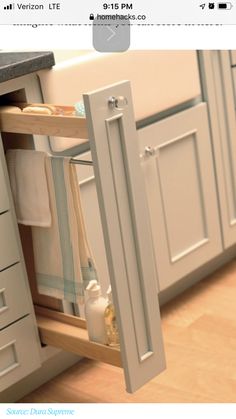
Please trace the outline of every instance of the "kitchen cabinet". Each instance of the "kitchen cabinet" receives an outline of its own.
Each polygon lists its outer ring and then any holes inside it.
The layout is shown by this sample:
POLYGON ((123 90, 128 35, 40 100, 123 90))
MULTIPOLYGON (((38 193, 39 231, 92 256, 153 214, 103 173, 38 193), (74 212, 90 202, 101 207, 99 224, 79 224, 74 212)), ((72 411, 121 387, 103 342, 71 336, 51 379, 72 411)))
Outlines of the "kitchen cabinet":
POLYGON ((222 251, 217 198, 210 138, 206 104, 203 103, 148 126, 138 131, 142 166, 145 180, 149 206, 154 247, 156 259, 160 290, 164 289, 215 257, 222 251))
POLYGON ((11 199, 2 144, 0 144, 0 171, 3 175, 2 180, 3 191, 6 191, 6 206, 7 210, 0 214, 0 393, 4 390, 27 375, 39 368, 41 364, 39 352, 40 344, 37 332, 35 319, 27 279, 24 263, 14 211, 11 203, 11 199))
MULTIPOLYGON (((39 145, 43 140, 45 143, 45 137, 34 137, 1 133, 0 144, 0 265, 0 392, 2 392, 40 368, 42 364, 43 355, 30 291, 22 247, 12 199, 3 146, 4 142, 5 149, 13 147, 20 148, 34 148, 33 140, 37 141, 39 145)), ((35 73, 0 83, 0 100, 2 104, 26 100, 34 102, 42 101, 38 80, 35 73)), ((11 400, 14 401, 14 389, 11 400)), ((22 71, 18 66, 17 72, 22 71)), ((27 69, 24 64, 24 72, 27 69)), ((8 75, 4 73, 5 78, 8 75)))
MULTIPOLYGON (((197 105, 194 101, 172 111, 172 116, 168 116, 168 112, 157 122, 147 120, 136 133, 131 98, 127 81, 84 95, 89 132, 83 119, 77 127, 77 118, 69 121, 64 117, 58 121, 42 116, 32 123, 32 115, 19 116, 9 115, 1 120, 2 129, 14 134, 3 134, 4 142, 12 146, 50 150, 47 135, 66 138, 68 134, 72 138, 82 135, 83 142, 89 138, 91 148, 94 167, 79 167, 78 174, 80 180, 82 200, 88 232, 98 266, 104 293, 111 280, 121 340, 121 350, 89 342, 84 319, 60 312, 63 306, 56 302, 48 301, 46 297, 32 295, 37 305, 35 309, 42 343, 84 356, 124 368, 127 388, 131 393, 165 368, 165 363, 159 312, 158 291, 163 291, 209 262, 225 254, 226 249, 236 243, 234 135, 235 127, 233 76, 229 55, 225 52, 204 52, 200 59, 202 75, 203 101, 197 105), (119 107, 114 100, 108 104, 108 97, 119 98, 119 107)), ((11 94, 7 99, 23 102, 42 102, 35 76, 25 79, 12 80, 11 88, 2 86, 3 95, 11 94)), ((29 371, 16 367, 18 362, 14 356, 16 349, 10 338, 4 338, 0 350, 0 365, 4 374, 11 366, 13 371, 29 371)), ((11 274, 10 269, 24 269, 24 259, 19 245, 13 258, 14 262, 8 260, 0 279, 0 318, 8 290, 1 292, 6 283, 5 274, 11 274), (17 263, 10 267, 8 263, 17 263)), ((30 303, 30 307, 13 314, 15 325, 27 318, 35 331, 35 315, 30 303)), ((9 215, 11 209, 7 192, 0 197, 0 217, 9 215)), ((33 255, 29 253, 31 239, 28 235, 28 249, 25 253, 29 280, 33 274, 33 268, 29 268, 27 259, 32 259, 33 255)), ((8 192, 10 187, 5 185, 6 173, 2 177, 0 165, 0 183, 8 192)), ((5 381, 6 385, 20 379, 17 374, 14 379, 5 381)), ((9 318, 3 323, 9 331, 9 318)), ((40 345, 35 334, 37 351, 40 345)), ((11 220, 15 221, 15 215, 11 211, 11 220)), ((22 233, 23 249, 25 244, 22 233)))
POLYGON ((138 144, 129 82, 122 82, 84 95, 86 118, 80 118, 72 114, 73 109, 71 106, 71 114, 65 113, 50 116, 25 113, 2 112, 0 116, 2 131, 12 133, 61 135, 67 137, 80 136, 89 138, 92 154, 106 250, 110 280, 112 287, 121 344, 119 350, 88 341, 85 320, 40 307, 36 308, 37 320, 42 342, 72 352, 123 367, 125 376, 127 391, 132 392, 136 390, 165 368, 165 362, 161 331, 156 272, 153 254, 147 203, 145 197, 144 182, 139 161, 138 144))
MULTIPOLYGON (((218 53, 210 52, 211 67, 201 66, 202 72, 203 98, 205 102, 189 108, 139 129, 139 151, 141 155, 141 164, 146 185, 146 191, 148 199, 152 236, 158 276, 159 290, 162 291, 209 262, 225 254, 225 249, 236 243, 236 238, 233 234, 234 227, 234 196, 235 192, 234 181, 234 124, 233 75, 229 60, 229 54, 225 52, 218 53), (207 80, 209 87, 205 90, 205 83, 204 76, 207 80), (214 105, 211 95, 216 99, 214 105), (231 137, 226 133, 231 131, 231 137), (230 211, 233 215, 229 219, 230 211)), ((90 241, 94 236, 93 226, 96 225, 96 241, 95 248, 103 248, 103 240, 100 227, 99 215, 96 207, 90 207, 96 196, 92 171, 87 168, 79 170, 84 208, 88 208, 88 215, 86 221, 90 234, 90 241)), ((101 272, 108 272, 107 264, 101 267, 101 272)), ((119 128, 122 133, 122 123, 119 128)), ((144 196, 141 190, 139 196, 144 196)), ((116 131, 116 138, 120 138, 116 131)), ((108 133, 103 133, 105 138, 108 133)))

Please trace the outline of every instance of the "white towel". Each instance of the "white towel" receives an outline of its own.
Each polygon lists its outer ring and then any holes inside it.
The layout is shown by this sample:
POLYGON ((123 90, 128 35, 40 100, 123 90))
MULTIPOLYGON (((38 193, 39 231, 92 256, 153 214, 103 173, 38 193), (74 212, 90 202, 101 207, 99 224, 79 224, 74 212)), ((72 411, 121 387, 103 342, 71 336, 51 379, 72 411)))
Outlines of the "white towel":
POLYGON ((54 157, 47 157, 46 162, 46 172, 48 184, 52 217, 52 224, 50 228, 33 227, 32 231, 35 265, 36 275, 39 293, 61 299, 65 299, 75 303, 83 303, 84 290, 91 279, 96 279, 96 272, 90 249, 89 249, 83 217, 76 171, 74 165, 70 163, 70 158, 54 157))
POLYGON ((47 227, 51 225, 51 213, 49 203, 49 196, 45 168, 46 153, 42 152, 36 152, 33 150, 12 149, 7 151, 6 155, 13 196, 18 223, 33 226, 47 227))

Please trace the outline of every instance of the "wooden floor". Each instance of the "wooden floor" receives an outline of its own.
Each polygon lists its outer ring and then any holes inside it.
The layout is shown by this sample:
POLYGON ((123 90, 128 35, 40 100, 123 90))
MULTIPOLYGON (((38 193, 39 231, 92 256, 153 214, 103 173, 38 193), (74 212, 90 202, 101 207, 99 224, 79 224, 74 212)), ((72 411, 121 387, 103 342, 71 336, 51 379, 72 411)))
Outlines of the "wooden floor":
POLYGON ((135 403, 142 402, 236 402, 236 262, 234 261, 180 296, 162 309, 162 321, 167 362, 167 370, 154 379, 133 395, 126 393, 124 387, 123 372, 118 368, 87 360, 81 362, 21 400, 21 402, 102 403, 121 402, 135 403))

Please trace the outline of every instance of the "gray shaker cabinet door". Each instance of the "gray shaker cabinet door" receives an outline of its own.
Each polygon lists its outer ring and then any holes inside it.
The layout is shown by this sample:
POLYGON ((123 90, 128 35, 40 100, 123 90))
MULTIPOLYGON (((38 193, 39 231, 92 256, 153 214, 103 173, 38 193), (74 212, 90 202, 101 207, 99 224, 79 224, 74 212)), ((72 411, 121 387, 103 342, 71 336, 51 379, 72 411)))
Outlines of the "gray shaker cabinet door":
POLYGON ((164 289, 218 255, 222 250, 216 190, 206 106, 205 104, 201 104, 139 130, 141 159, 148 197, 160 290, 164 289))
POLYGON ((201 55, 204 73, 203 73, 205 88, 205 94, 209 104, 214 152, 221 216, 223 239, 225 249, 229 248, 236 243, 236 147, 236 122, 235 118, 236 96, 236 68, 231 66, 229 51, 203 51, 201 55))
POLYGON ((143 176, 141 171, 138 148, 138 140, 135 125, 130 87, 130 83, 125 81, 84 95, 87 121, 96 183, 109 271, 121 342, 121 353, 126 382, 127 391, 133 392, 155 376, 165 368, 165 364, 157 289, 157 281, 153 251, 148 209, 143 176), (109 105, 109 97, 113 98, 114 106, 109 105))

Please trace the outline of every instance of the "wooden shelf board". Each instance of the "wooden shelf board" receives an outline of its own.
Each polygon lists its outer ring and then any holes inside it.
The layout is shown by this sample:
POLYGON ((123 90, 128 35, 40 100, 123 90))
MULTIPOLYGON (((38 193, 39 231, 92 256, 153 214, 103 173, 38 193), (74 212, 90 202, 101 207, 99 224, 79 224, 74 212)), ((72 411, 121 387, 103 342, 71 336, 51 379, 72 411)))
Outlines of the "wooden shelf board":
POLYGON ((28 134, 43 135, 63 137, 73 138, 88 139, 88 135, 86 122, 86 118, 72 115, 72 107, 63 107, 59 107, 64 109, 64 115, 51 115, 31 113, 26 113, 8 112, 0 109, 0 128, 2 132, 17 133, 28 134))
POLYGON ((93 342, 88 339, 88 334, 86 328, 86 324, 85 320, 48 309, 45 309, 41 307, 36 307, 36 318, 42 343, 56 347, 79 355, 85 357, 110 364, 115 366, 122 367, 121 358, 119 349, 93 342))

